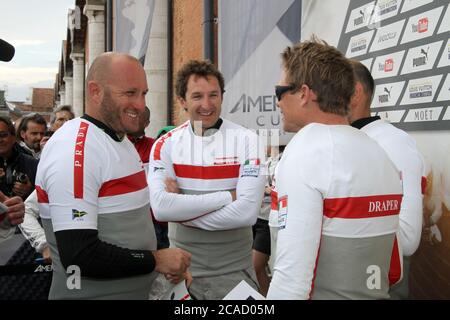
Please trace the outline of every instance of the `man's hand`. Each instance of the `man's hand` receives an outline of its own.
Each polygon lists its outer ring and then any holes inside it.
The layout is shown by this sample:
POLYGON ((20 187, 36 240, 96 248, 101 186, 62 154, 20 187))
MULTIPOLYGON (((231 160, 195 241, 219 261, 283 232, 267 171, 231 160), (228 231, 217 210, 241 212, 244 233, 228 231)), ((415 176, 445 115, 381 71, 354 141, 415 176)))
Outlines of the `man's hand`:
POLYGON ((15 182, 12 190, 14 194, 22 198, 23 198, 32 192, 33 186, 29 180, 27 178, 27 180, 25 183, 15 182))
POLYGON ((20 224, 23 222, 25 210, 25 206, 22 199, 21 198, 17 196, 10 198, 6 197, 0 190, 0 202, 1 202, 8 207, 8 210, 6 214, 6 218, 10 225, 13 226, 20 224))
POLYGON ((52 259, 51 258, 50 250, 49 246, 47 246, 43 249, 42 254, 42 256, 46 263, 51 263, 52 259))
POLYGON ((187 281, 186 282, 186 287, 189 288, 193 280, 192 275, 189 271, 186 271, 186 272, 180 275, 176 275, 166 274, 165 277, 167 280, 174 284, 177 284, 183 280, 187 281))
POLYGON ((181 249, 177 248, 167 248, 169 249, 164 249, 153 251, 153 255, 155 259, 156 264, 155 271, 156 271, 165 275, 170 275, 174 277, 178 277, 182 279, 188 268, 190 266, 191 254, 181 249))
POLYGON ((165 190, 170 193, 180 193, 180 190, 177 183, 175 179, 171 178, 166 178, 165 180, 165 184, 166 186, 165 190))
POLYGON ((230 192, 232 196, 232 201, 235 201, 237 199, 236 190, 234 190, 230 191, 230 192))

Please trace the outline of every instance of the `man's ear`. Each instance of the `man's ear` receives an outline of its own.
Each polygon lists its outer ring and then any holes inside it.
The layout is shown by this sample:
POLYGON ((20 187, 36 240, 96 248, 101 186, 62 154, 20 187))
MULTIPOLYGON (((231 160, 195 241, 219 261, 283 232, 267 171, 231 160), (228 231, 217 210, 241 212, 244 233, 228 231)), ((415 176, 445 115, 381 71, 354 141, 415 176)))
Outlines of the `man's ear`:
POLYGON ((302 101, 306 103, 311 100, 317 100, 317 96, 313 91, 313 90, 306 85, 305 84, 301 86, 299 90, 299 94, 302 101))
POLYGON ((189 110, 187 108, 186 100, 185 99, 181 97, 177 97, 177 99, 180 105, 183 109, 185 111, 189 110))
POLYGON ((92 101, 93 101, 97 104, 99 104, 102 102, 103 98, 103 89, 98 82, 92 80, 87 83, 88 94, 92 101))
POLYGON ((361 83, 357 81, 355 85, 354 95, 353 95, 352 99, 356 105, 360 105, 364 98, 365 98, 365 94, 364 89, 361 83))

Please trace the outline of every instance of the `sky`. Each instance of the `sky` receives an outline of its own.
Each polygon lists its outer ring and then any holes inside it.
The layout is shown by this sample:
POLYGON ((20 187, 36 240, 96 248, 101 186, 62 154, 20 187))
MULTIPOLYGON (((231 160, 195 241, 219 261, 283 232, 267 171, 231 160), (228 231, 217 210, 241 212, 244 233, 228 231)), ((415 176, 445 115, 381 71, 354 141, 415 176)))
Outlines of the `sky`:
POLYGON ((16 50, 14 58, 9 62, 0 62, 0 90, 6 90, 6 100, 11 101, 25 101, 30 95, 32 87, 53 88, 61 54, 62 41, 66 39, 67 33, 67 17, 68 9, 75 7, 75 0, 16 0, 10 1, 0 0, 0 38, 12 44, 16 50))

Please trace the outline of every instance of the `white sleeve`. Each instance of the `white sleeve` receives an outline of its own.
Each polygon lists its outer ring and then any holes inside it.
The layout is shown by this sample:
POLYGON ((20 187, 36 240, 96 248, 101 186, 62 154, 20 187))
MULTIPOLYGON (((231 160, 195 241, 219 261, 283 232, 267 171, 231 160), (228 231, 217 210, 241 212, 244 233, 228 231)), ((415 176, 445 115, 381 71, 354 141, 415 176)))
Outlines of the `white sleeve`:
POLYGON ((18 225, 24 237, 29 241, 31 245, 37 252, 41 252, 47 245, 44 229, 40 224, 38 220, 39 214, 39 210, 36 189, 30 195, 24 202, 25 206, 25 212, 23 224, 18 225))
POLYGON ((285 182, 289 187, 287 194, 279 194, 279 220, 286 219, 286 224, 279 227, 274 268, 274 273, 266 299, 309 299, 310 292, 314 274, 314 270, 319 248, 322 231, 323 201, 322 195, 318 191, 311 188, 303 183, 299 183, 297 178, 292 176, 285 182))
POLYGON ((410 256, 416 251, 420 243, 422 227, 423 211, 423 198, 421 185, 424 172, 424 162, 422 157, 415 145, 413 141, 401 141, 402 147, 395 150, 391 149, 389 153, 390 157, 397 167, 402 172, 403 188, 403 196, 399 218, 399 240, 404 256, 410 256))
POLYGON ((230 204, 220 209, 209 214, 183 224, 211 231, 216 230, 226 230, 239 228, 253 225, 255 223, 260 211, 262 201, 264 194, 265 179, 264 170, 264 166, 260 166, 258 176, 249 175, 245 175, 245 165, 241 165, 239 177, 236 190, 237 199, 230 204))
POLYGON ((181 222, 191 220, 219 209, 232 202, 231 192, 223 191, 199 195, 189 195, 170 193, 165 190, 165 179, 169 177, 175 179, 176 177, 173 168, 173 164, 170 157, 170 142, 167 140, 159 151, 161 153, 155 158, 155 150, 158 144, 154 144, 151 151, 150 158, 148 176, 148 183, 150 195, 150 204, 155 217, 158 221, 177 222, 181 222))
POLYGON ((314 275, 322 234, 323 202, 330 185, 332 157, 330 153, 332 149, 329 139, 324 134, 324 139, 316 139, 321 142, 312 141, 312 147, 308 144, 310 139, 305 139, 299 144, 295 139, 291 141, 278 165, 276 180, 278 199, 278 235, 273 276, 266 299, 309 299, 311 292, 314 275))

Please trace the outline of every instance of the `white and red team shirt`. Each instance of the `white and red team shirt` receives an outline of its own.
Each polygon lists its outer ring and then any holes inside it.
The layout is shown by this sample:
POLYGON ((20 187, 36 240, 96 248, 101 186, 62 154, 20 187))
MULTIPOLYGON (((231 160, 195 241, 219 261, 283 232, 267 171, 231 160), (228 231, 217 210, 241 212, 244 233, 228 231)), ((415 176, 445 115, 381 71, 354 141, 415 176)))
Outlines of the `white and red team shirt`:
POLYGON ((339 125, 333 126, 314 123, 305 127, 296 134, 286 148, 276 170, 276 185, 278 200, 278 223, 279 229, 273 278, 268 293, 268 299, 377 299, 388 298, 390 263, 399 221, 399 214, 402 196, 400 174, 391 161, 377 143, 358 130, 349 126, 339 125))
POLYGON ((217 132, 208 136, 199 136, 194 133, 189 121, 171 131, 156 141, 151 151, 148 179, 151 206, 157 220, 172 222, 169 226, 169 236, 171 244, 184 249, 192 253, 191 270, 194 276, 207 276, 242 270, 251 266, 252 225, 256 222, 263 196, 265 180, 263 160, 260 155, 263 150, 257 135, 249 130, 224 119, 217 132), (165 190, 165 180, 169 176, 177 181, 181 194, 169 193, 165 190), (232 202, 231 190, 236 190, 237 200, 232 202))
POLYGON ((411 256, 417 249, 419 245, 421 236, 423 215, 423 195, 425 191, 426 183, 425 165, 423 157, 419 151, 413 138, 405 132, 397 128, 391 124, 382 120, 376 120, 362 127, 361 130, 378 143, 385 151, 402 175, 403 187, 403 196, 399 219, 399 242, 404 256, 411 256))
POLYGON ((63 230, 86 229, 98 230, 98 236, 100 240, 125 248, 140 250, 156 250, 156 239, 149 213, 148 189, 143 165, 133 145, 127 138, 115 140, 102 129, 90 121, 82 118, 77 118, 68 122, 55 133, 46 145, 39 163, 36 179, 36 188, 41 216, 54 263, 54 277, 50 294, 54 298, 76 297, 81 298, 104 296, 123 298, 133 291, 137 294, 141 292, 147 296, 152 276, 150 274, 131 278, 114 279, 110 281, 91 279, 82 280, 84 290, 71 290, 76 292, 69 292, 65 285, 66 274, 60 261, 55 239, 54 232, 63 230), (116 286, 110 284, 115 282, 116 286))

